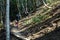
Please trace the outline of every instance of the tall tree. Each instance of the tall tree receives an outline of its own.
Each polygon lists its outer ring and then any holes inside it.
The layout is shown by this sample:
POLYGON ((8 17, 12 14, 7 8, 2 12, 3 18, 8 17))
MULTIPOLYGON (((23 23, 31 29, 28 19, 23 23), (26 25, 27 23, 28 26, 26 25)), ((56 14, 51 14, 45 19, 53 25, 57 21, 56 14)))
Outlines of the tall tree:
MULTIPOLYGON (((21 19, 22 17, 20 9, 20 0, 15 0, 17 1, 16 5, 17 3, 17 6, 19 13, 21 19)), ((22 3, 23 9, 24 7, 22 3)))

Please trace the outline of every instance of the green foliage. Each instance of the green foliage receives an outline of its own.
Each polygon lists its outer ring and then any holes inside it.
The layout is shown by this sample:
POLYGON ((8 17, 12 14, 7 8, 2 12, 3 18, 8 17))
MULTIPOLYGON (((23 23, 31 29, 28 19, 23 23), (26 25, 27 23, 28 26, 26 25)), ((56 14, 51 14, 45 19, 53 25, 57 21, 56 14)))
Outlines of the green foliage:
POLYGON ((60 0, 47 0, 45 1, 49 4, 51 4, 55 2, 60 1, 60 0))
POLYGON ((43 21, 43 18, 46 16, 44 15, 39 15, 33 18, 33 22, 35 23, 43 21))
POLYGON ((4 25, 0 23, 0 28, 4 27, 2 26, 4 25))
POLYGON ((41 20, 36 17, 34 17, 33 20, 34 24, 35 23, 40 21, 41 20))
MULTIPOLYGON (((10 0, 11 1, 11 10, 10 10, 11 15, 10 16, 15 17, 17 13, 20 11, 20 14, 23 15, 25 17, 25 14, 24 13, 26 12, 24 10, 26 10, 26 3, 27 3, 27 9, 28 9, 28 12, 31 12, 31 11, 36 10, 36 5, 39 5, 42 4, 42 0, 19 0, 19 5, 18 5, 18 0, 10 0), (20 7, 18 8, 17 5, 20 7), (23 3, 23 6, 22 6, 22 3, 23 3), (23 6, 25 7, 23 8, 23 6), (19 9, 19 10, 18 9, 19 9)), ((57 1, 60 1, 60 0, 43 0, 48 3, 51 4, 57 1)), ((45 12, 46 10, 44 10, 45 12)), ((48 10, 48 9, 47 9, 48 10)), ((31 14, 31 13, 30 14, 31 14)))

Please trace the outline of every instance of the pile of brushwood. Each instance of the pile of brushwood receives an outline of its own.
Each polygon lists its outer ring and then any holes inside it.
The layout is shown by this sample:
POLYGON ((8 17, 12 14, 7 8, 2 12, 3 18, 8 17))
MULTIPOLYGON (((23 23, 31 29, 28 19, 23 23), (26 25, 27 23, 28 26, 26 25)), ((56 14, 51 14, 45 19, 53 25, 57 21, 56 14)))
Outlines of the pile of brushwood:
MULTIPOLYGON (((56 27, 56 25, 54 25, 54 23, 53 23, 55 20, 60 20, 60 1, 58 1, 54 3, 49 6, 53 7, 49 9, 49 8, 45 8, 45 10, 41 11, 42 9, 37 11, 35 15, 29 17, 26 17, 26 18, 19 21, 19 30, 20 30, 20 33, 23 36, 28 38, 28 37, 30 38, 30 37, 33 37, 31 39, 35 39, 36 37, 41 36, 41 34, 46 34, 47 33, 47 31, 49 32, 55 30, 56 27), (45 28, 50 27, 50 28, 53 28, 51 30, 47 29, 47 31, 41 31, 41 30, 44 30, 45 28), (47 9, 47 10, 46 9, 47 9), (41 11, 41 12, 40 12, 41 11), (48 30, 49 30, 49 31, 48 30), (40 31, 41 31, 41 32, 40 31), (37 35, 37 36, 36 36, 37 35)), ((59 27, 59 25, 57 24, 57 27, 59 27)), ((58 21, 56 22, 57 23, 58 21)), ((60 22, 60 21, 59 21, 60 22)))
POLYGON ((52 17, 40 23, 30 26, 26 26, 21 29, 22 31, 20 33, 23 35, 28 37, 29 35, 33 35, 34 34, 47 27, 53 27, 52 21, 56 20, 56 19, 60 20, 60 7, 59 9, 60 6, 60 5, 58 6, 50 12, 49 11, 50 16, 53 15, 52 17), (25 30, 22 30, 23 29, 25 28, 25 30))

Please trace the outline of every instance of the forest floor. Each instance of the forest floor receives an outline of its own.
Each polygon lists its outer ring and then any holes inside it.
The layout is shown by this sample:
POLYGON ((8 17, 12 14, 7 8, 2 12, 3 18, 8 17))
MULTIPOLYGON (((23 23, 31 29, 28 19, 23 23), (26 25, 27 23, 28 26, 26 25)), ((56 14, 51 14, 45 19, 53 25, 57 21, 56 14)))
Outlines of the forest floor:
POLYGON ((22 28, 23 29, 18 31, 20 32, 15 31, 17 32, 17 35, 19 33, 23 36, 29 38, 27 39, 38 40, 60 40, 59 36, 60 38, 60 33, 59 35, 60 31, 60 5, 58 5, 55 9, 51 10, 52 11, 48 13, 51 15, 52 15, 52 17, 48 19, 41 23, 34 25, 31 27, 27 26, 26 28, 26 26, 22 28), (28 29, 28 27, 29 27, 29 28, 28 29), (54 36, 55 36, 55 37, 54 38, 54 36))
POLYGON ((60 40, 60 28, 57 28, 57 29, 41 37, 34 40, 60 40))
MULTIPOLYGON (((52 15, 52 17, 44 21, 44 22, 41 22, 42 23, 37 24, 30 27, 30 26, 25 26, 22 28, 22 30, 19 29, 19 32, 22 36, 27 37, 28 39, 32 39, 32 40, 60 40, 60 5, 58 5, 55 9, 51 10, 51 12, 49 12, 49 15, 52 15)), ((3 30, 0 32, 0 40, 5 40, 6 35, 4 35, 5 33, 3 30), (4 32, 4 33, 3 32, 4 32), (2 33, 3 33, 3 34, 2 33)), ((11 40, 21 40, 19 38, 18 39, 12 35, 11 35, 12 37, 11 37, 11 40), (16 38, 16 39, 15 39, 16 38)), ((16 29, 15 30, 16 30, 16 29)), ((16 31, 17 32, 17 31, 16 31)))

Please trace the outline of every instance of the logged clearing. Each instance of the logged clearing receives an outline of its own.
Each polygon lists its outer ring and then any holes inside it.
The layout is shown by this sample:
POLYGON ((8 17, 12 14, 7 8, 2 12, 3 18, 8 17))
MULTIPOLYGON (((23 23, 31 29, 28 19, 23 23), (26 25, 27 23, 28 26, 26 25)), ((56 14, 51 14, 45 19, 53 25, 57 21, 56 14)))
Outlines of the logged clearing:
MULTIPOLYGON (((12 28, 12 30, 11 30, 13 34, 15 34, 18 37, 23 39, 27 39, 27 40, 50 40, 51 39, 51 40, 56 40, 54 39, 55 37, 54 36, 58 37, 58 39, 57 40, 59 40, 59 37, 60 37, 59 35, 59 28, 60 28, 60 4, 57 5, 55 5, 56 7, 55 7, 48 12, 46 12, 40 15, 43 15, 43 16, 46 15, 46 17, 42 19, 43 21, 35 23, 33 21, 32 23, 24 26, 25 25, 19 26, 19 29, 17 30, 16 29, 12 28), (54 33, 56 32, 56 35, 54 33), (47 35, 45 36, 45 35, 47 35), (45 20, 44 19, 45 19, 45 20), (14 30, 15 30, 15 31, 14 30), (53 34, 54 34, 54 35, 53 34), (52 35, 52 36, 51 35, 52 35), (51 37, 50 37, 51 36, 51 37), (51 38, 52 38, 52 39, 51 38)), ((27 18, 26 20, 28 20, 27 18)), ((21 22, 23 22, 22 20, 21 22)), ((25 24, 23 23, 23 24, 25 24)), ((37 17, 38 18, 38 17, 37 17)))

